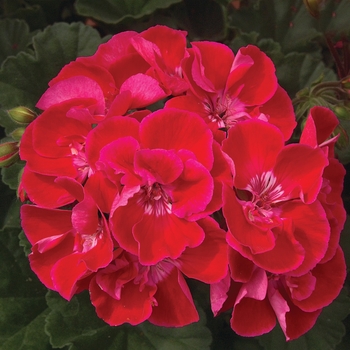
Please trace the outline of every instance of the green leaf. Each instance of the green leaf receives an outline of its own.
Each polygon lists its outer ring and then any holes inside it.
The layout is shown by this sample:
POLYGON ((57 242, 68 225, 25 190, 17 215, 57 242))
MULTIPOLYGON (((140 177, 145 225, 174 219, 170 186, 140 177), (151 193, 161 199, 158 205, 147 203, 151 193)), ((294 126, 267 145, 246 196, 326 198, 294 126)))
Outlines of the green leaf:
POLYGON ((127 18, 136 19, 142 18, 143 16, 150 15, 158 9, 164 9, 173 4, 181 2, 181 0, 101 0, 97 2, 93 0, 77 0, 75 6, 78 14, 88 17, 92 17, 105 23, 117 24, 127 18))
POLYGON ((18 234, 20 228, 5 227, 0 233, 0 350, 11 350, 15 349, 26 350, 39 350, 50 349, 48 338, 44 331, 44 324, 47 306, 45 302, 44 293, 46 289, 42 285, 31 271, 27 260, 18 244, 18 234))
POLYGON ((194 0, 187 0, 174 7, 173 12, 173 16, 176 20, 178 24, 177 26, 184 29, 188 32, 188 38, 190 41, 205 40, 214 40, 218 41, 223 39, 226 34, 226 19, 224 7, 216 2, 211 0, 204 0, 200 1, 194 0))
POLYGON ((154 326, 146 322, 138 326, 123 325, 116 327, 111 327, 97 317, 94 308, 91 304, 88 293, 85 292, 73 297, 70 302, 65 301, 57 293, 49 292, 46 297, 49 306, 51 311, 47 318, 46 331, 50 336, 50 340, 53 347, 58 347, 69 346, 69 350, 94 350, 98 348, 106 350, 131 350, 135 349, 150 350, 166 349, 169 350, 180 350, 184 349, 193 350, 203 350, 208 349, 211 342, 211 336, 210 332, 203 324, 205 318, 195 324, 180 328, 167 328, 154 326))
POLYGON ((286 343, 284 335, 280 327, 278 326, 271 332, 260 337, 259 340, 266 350, 318 350, 333 350, 337 344, 339 344, 345 333, 345 327, 341 321, 350 313, 350 299, 347 290, 344 288, 340 294, 332 304, 325 308, 324 308, 315 325, 309 332, 297 339, 286 343))
POLYGON ((16 126, 10 119, 6 111, 7 110, 21 105, 33 109, 35 105, 48 86, 48 82, 55 77, 64 65, 75 59, 79 56, 85 56, 93 54, 96 50, 101 41, 100 37, 97 31, 92 28, 79 23, 74 23, 69 25, 65 23, 57 23, 34 36, 33 43, 35 56, 21 51, 16 57, 10 57, 4 62, 0 72, 0 109, 0 124, 6 127, 6 133, 11 132, 16 126))
POLYGON ((242 5, 238 10, 233 9, 229 17, 231 26, 238 28, 244 32, 256 31, 260 34, 262 38, 271 38, 281 44, 284 53, 295 51, 313 51, 315 48, 315 42, 321 38, 324 33, 341 34, 350 34, 350 23, 349 18, 350 4, 348 0, 330 1, 325 1, 323 9, 318 20, 311 16, 304 5, 302 0, 250 0, 247 7, 242 5))
POLYGON ((276 68, 276 72, 279 82, 284 89, 286 89, 290 96, 294 96, 300 90, 306 87, 310 87, 312 83, 322 76, 324 81, 335 81, 336 77, 335 72, 326 67, 322 60, 314 55, 303 53, 292 52, 286 55, 280 64, 276 68))
POLYGON ((15 190, 17 190, 19 183, 19 174, 21 170, 22 170, 24 166, 24 162, 18 162, 8 167, 4 168, 1 169, 2 180, 4 184, 8 185, 10 189, 15 190))
POLYGON ((0 21, 0 48, 1 46, 0 55, 0 66, 7 56, 14 56, 22 51, 30 52, 30 49, 27 47, 31 44, 33 33, 29 33, 29 28, 25 21, 6 19, 0 21))

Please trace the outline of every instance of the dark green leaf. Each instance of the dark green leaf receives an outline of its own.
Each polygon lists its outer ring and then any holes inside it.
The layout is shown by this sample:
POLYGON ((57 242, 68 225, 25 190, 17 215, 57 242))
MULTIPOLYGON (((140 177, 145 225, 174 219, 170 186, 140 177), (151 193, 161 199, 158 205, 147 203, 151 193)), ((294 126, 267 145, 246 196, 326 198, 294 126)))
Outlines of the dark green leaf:
POLYGON ((19 349, 24 350, 39 350, 50 349, 49 345, 48 338, 44 331, 44 322, 47 306, 45 302, 44 293, 45 289, 30 270, 27 258, 24 256, 23 251, 18 244, 18 233, 21 228, 6 228, 0 231, 0 350, 7 350, 19 349))
POLYGON ((211 336, 210 332, 203 324, 205 317, 200 322, 181 328, 167 328, 154 326, 146 322, 138 326, 123 325, 118 327, 111 327, 98 318, 86 292, 72 298, 70 302, 65 301, 57 293, 49 292, 46 298, 51 311, 47 318, 46 332, 50 335, 51 344, 55 347, 61 347, 69 345, 69 350, 93 350, 98 348, 106 350, 131 350, 135 349, 150 350, 166 349, 167 350, 180 350, 184 349, 193 350, 203 350, 208 349, 211 342, 211 336))
POLYGON ((314 327, 309 332, 297 339, 286 343, 283 332, 278 325, 273 331, 260 337, 259 340, 266 350, 333 350, 335 347, 341 340, 345 333, 345 327, 341 321, 350 313, 350 299, 346 289, 344 289, 332 304, 325 308, 323 310, 314 327))
POLYGON ((180 2, 182 0, 102 0, 97 2, 93 0, 77 0, 75 5, 78 13, 83 16, 92 17, 106 23, 116 24, 127 18, 138 19, 151 14, 158 9, 163 9, 168 7, 173 4, 180 2))
POLYGON ((223 6, 212 0, 187 0, 174 7, 173 13, 178 23, 178 27, 185 29, 188 33, 188 37, 190 41, 203 40, 219 40, 224 38, 226 34, 226 18, 223 6))
POLYGON ((6 168, 1 168, 2 181, 12 189, 17 190, 19 183, 19 174, 22 169, 24 165, 24 163, 22 162, 18 162, 6 168))
POLYGON ((0 48, 1 46, 0 55, 0 66, 7 56, 14 56, 18 53, 22 51, 30 51, 28 47, 31 43, 33 34, 30 33, 28 25, 24 21, 16 20, 6 19, 0 21, 0 48))
POLYGON ((320 19, 318 20, 311 16, 304 5, 302 0, 250 0, 247 6, 241 6, 236 10, 232 10, 230 17, 231 26, 241 29, 244 32, 256 31, 260 34, 262 38, 271 38, 280 43, 284 52, 299 51, 312 51, 316 48, 314 41, 320 39, 324 33, 329 33, 348 34, 350 31, 350 25, 349 16, 350 4, 348 0, 330 1, 324 1, 325 5, 320 14, 320 19))
POLYGON ((293 52, 286 55, 280 65, 277 66, 276 72, 279 82, 284 89, 286 89, 290 96, 294 96, 300 90, 306 87, 310 87, 312 83, 322 76, 324 81, 329 81, 336 80, 335 72, 325 66, 322 60, 314 55, 293 52))
POLYGON ((15 128, 15 124, 9 120, 6 110, 22 105, 27 107, 33 109, 38 100, 48 87, 48 82, 57 75, 61 68, 66 64, 80 56, 85 56, 93 54, 101 41, 100 37, 97 31, 80 23, 74 23, 69 25, 65 23, 58 23, 37 34, 33 39, 33 44, 35 52, 34 56, 24 52, 19 53, 16 57, 10 57, 4 63, 0 72, 0 109, 0 123, 6 127, 7 134, 15 128))

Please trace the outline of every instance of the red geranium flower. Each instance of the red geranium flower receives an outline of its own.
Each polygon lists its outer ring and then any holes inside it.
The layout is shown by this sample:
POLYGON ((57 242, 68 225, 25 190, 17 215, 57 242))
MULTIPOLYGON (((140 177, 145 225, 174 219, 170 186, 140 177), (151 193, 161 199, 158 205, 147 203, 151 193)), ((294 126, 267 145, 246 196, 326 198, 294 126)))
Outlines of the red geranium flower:
POLYGON ((236 57, 228 46, 214 42, 192 42, 192 48, 188 50, 190 57, 184 60, 183 69, 185 77, 189 81, 190 88, 186 95, 171 99, 166 103, 166 107, 173 107, 195 112, 202 116, 214 133, 215 139, 221 142, 225 136, 228 129, 239 121, 254 118, 266 121, 279 127, 286 140, 290 137, 296 124, 292 104, 287 94, 277 83, 274 66, 271 60, 255 46, 248 46, 239 50, 236 57), (283 109, 283 114, 279 113, 283 109))
POLYGON ((275 126, 259 120, 250 120, 239 123, 229 130, 228 137, 223 144, 223 149, 233 161, 234 167, 234 177, 232 187, 225 186, 223 194, 223 211, 228 227, 227 242, 236 250, 262 268, 274 273, 285 273, 292 270, 296 274, 304 274, 316 265, 324 256, 328 246, 329 236, 329 226, 324 209, 316 199, 322 184, 322 175, 324 168, 327 164, 327 159, 321 149, 299 144, 284 145, 284 139, 282 134, 275 126))
MULTIPOLYGON (((221 184, 220 176, 227 170, 223 156, 218 155, 217 166, 214 172, 213 145, 212 134, 202 119, 195 114, 173 109, 168 109, 151 113, 139 123, 136 119, 125 117, 110 118, 96 127, 89 135, 86 146, 87 156, 92 167, 104 172, 110 181, 124 188, 116 197, 111 212, 110 221, 113 234, 122 248, 139 257, 142 264, 154 264, 168 257, 175 259, 180 256, 185 248, 198 246, 204 240, 204 232, 195 220, 205 217, 221 206, 221 192, 215 191, 217 198, 213 199, 214 183, 211 170, 218 179, 216 183, 221 184)), ((222 152, 217 148, 215 153, 222 152)))
POLYGON ((345 175, 345 170, 343 165, 335 158, 334 151, 334 145, 338 136, 330 138, 335 129, 339 123, 337 118, 332 111, 324 107, 315 107, 310 110, 310 113, 304 127, 300 140, 300 144, 307 144, 313 147, 320 147, 328 157, 329 164, 324 170, 322 177, 323 181, 318 198, 326 213, 331 229, 330 238, 327 251, 321 262, 325 262, 332 258, 338 246, 341 230, 343 229, 346 218, 346 213, 341 196, 343 189, 343 183, 345 175))
POLYGON ((176 259, 165 259, 154 265, 143 266, 136 256, 119 249, 115 251, 115 258, 109 266, 98 271, 91 281, 89 287, 92 303, 95 307, 98 315, 110 325, 119 325, 125 323, 135 325, 147 320, 156 325, 171 327, 183 326, 193 322, 197 322, 199 318, 190 292, 183 275, 208 283, 215 283, 222 279, 227 272, 227 247, 225 243, 225 234, 213 219, 207 218, 198 221, 198 223, 206 233, 205 239, 202 244, 195 248, 188 248, 176 259))
POLYGON ((300 276, 293 276, 289 274, 273 274, 258 267, 251 261, 245 258, 230 248, 229 255, 229 264, 231 272, 219 283, 211 285, 211 293, 212 309, 215 315, 233 307, 231 326, 236 333, 243 336, 257 336, 271 331, 275 326, 277 319, 287 340, 292 340, 298 338, 312 328, 323 307, 329 305, 338 295, 343 285, 346 275, 346 267, 344 257, 339 246, 334 256, 327 263, 318 264, 311 270, 300 276))
POLYGON ((106 219, 101 213, 92 198, 86 193, 81 185, 72 179, 61 177, 57 181, 70 192, 79 203, 74 206, 72 210, 50 209, 26 204, 21 207, 21 217, 23 229, 29 241, 33 246, 29 259, 31 267, 45 286, 58 292, 65 298, 69 300, 79 289, 79 281, 109 264, 113 257, 113 244, 106 219))

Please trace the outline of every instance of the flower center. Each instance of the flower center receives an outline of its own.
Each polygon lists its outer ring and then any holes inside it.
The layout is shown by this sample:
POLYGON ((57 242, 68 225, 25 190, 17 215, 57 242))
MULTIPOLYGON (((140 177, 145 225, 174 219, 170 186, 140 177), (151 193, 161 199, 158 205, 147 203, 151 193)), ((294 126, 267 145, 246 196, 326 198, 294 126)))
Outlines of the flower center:
POLYGON ((146 214, 151 215, 162 216, 166 214, 166 213, 170 214, 172 209, 172 204, 171 199, 164 190, 162 186, 158 183, 155 183, 151 185, 146 185, 142 187, 140 192, 141 196, 137 203, 141 204, 144 208, 146 214))
POLYGON ((205 104, 205 108, 208 114, 208 117, 211 122, 217 123, 218 129, 222 129, 227 130, 236 123, 241 120, 244 120, 250 118, 250 115, 247 113, 245 105, 236 98, 232 98, 227 95, 222 96, 218 96, 216 101, 211 103, 207 102, 205 104))
POLYGON ((268 171, 256 176, 252 178, 246 189, 250 194, 249 203, 247 206, 248 210, 247 214, 250 221, 269 225, 275 222, 274 218, 278 209, 273 205, 287 198, 283 197, 284 192, 280 184, 276 184, 277 180, 272 171, 268 171))
POLYGON ((75 235, 75 242, 74 247, 75 251, 82 252, 80 253, 85 253, 89 251, 96 246, 99 240, 102 239, 103 235, 103 227, 102 223, 99 223, 95 233, 91 234, 81 233, 77 232, 75 235))
POLYGON ((70 146, 71 154, 72 154, 73 164, 77 170, 78 174, 76 178, 78 182, 82 183, 92 174, 92 170, 89 165, 86 158, 85 151, 85 145, 77 142, 73 142, 68 146, 70 146))

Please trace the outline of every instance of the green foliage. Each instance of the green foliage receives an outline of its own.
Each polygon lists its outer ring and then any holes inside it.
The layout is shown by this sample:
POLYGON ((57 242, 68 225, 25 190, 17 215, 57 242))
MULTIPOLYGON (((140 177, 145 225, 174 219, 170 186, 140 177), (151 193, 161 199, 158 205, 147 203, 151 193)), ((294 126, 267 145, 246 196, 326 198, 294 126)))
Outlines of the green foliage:
POLYGON ((164 349, 171 350, 202 350, 209 349, 211 338, 210 332, 204 325, 205 320, 204 315, 202 320, 195 324, 180 328, 171 328, 157 327, 147 322, 135 327, 128 325, 124 325, 117 327, 110 327, 95 315, 95 311, 86 292, 73 297, 70 302, 65 301, 57 294, 53 292, 49 292, 46 297, 47 303, 51 311, 47 317, 46 330, 50 337, 50 341, 53 347, 60 347, 68 346, 68 350, 93 350, 98 348, 106 350, 131 350, 135 349, 156 350, 164 349))
POLYGON ((7 58, 3 64, 0 71, 0 124, 6 127, 7 134, 13 131, 16 125, 8 116, 6 110, 22 105, 27 107, 33 109, 38 100, 48 87, 48 82, 57 75, 61 68, 66 64, 80 56, 85 56, 93 54, 101 41, 100 37, 97 31, 80 23, 74 23, 69 25, 65 23, 58 23, 33 36, 33 42, 34 54, 22 51, 17 56, 7 58))
POLYGON ((117 24, 127 18, 136 19, 142 18, 144 16, 152 14, 155 10, 166 8, 173 4, 180 2, 182 0, 102 0, 98 2, 91 0, 76 0, 76 8, 78 13, 83 16, 92 17, 105 23, 117 24))
POLYGON ((259 338, 261 345, 263 345, 266 350, 273 350, 277 349, 282 350, 333 350, 337 344, 339 344, 345 333, 345 327, 341 321, 350 313, 350 299, 348 295, 348 291, 344 289, 333 303, 323 310, 314 327, 304 335, 297 339, 287 343, 280 327, 276 327, 273 331, 259 338))
POLYGON ((29 45, 30 45, 33 34, 29 32, 29 27, 25 21, 5 19, 5 20, 0 21, 0 45, 1 49, 0 54, 0 64, 9 56, 13 56, 22 51, 30 52, 29 45))
POLYGON ((348 0, 330 1, 324 1, 325 5, 320 14, 320 18, 316 19, 309 14, 302 0, 248 0, 248 6, 243 5, 237 10, 233 10, 229 17, 229 22, 232 27, 238 28, 244 32, 254 31, 259 33, 262 38, 271 38, 280 43, 283 50, 286 53, 293 51, 309 51, 315 48, 316 41, 321 39, 324 33, 341 34, 346 35, 350 33, 350 23, 348 19, 350 11, 350 4, 348 0))

